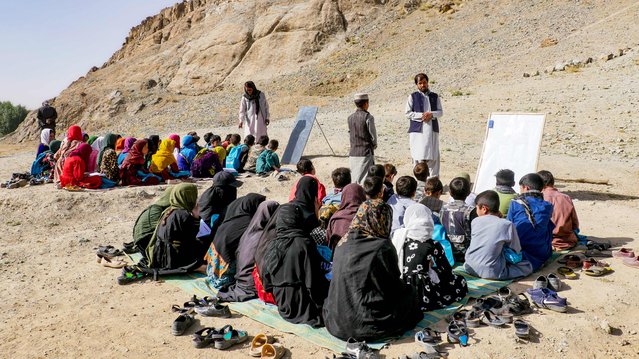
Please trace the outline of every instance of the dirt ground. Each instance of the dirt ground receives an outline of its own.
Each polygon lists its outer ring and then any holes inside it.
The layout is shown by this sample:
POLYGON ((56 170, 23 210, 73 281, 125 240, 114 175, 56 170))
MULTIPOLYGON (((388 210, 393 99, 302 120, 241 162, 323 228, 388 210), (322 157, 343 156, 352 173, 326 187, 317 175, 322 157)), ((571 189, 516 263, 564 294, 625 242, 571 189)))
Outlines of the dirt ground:
MULTIPOLYGON (((190 336, 174 337, 169 331, 175 316, 170 310, 172 304, 182 304, 190 294, 163 282, 145 282, 120 287, 116 282, 119 270, 105 268, 95 263, 95 246, 110 244, 117 246, 130 239, 133 222, 141 210, 153 201, 166 186, 142 188, 124 188, 103 192, 72 193, 54 189, 53 184, 10 190, 0 189, 0 280, 1 291, 0 357, 12 358, 77 357, 185 357, 235 358, 248 357, 248 343, 224 352, 209 348, 200 350, 192 348, 190 336)), ((568 298, 570 309, 566 315, 543 310, 526 317, 536 332, 530 343, 516 342, 512 326, 501 329, 481 328, 472 331, 471 346, 464 348, 448 346, 451 358, 611 358, 639 357, 637 326, 639 319, 639 270, 621 265, 621 260, 609 259, 616 272, 603 278, 582 277, 568 283, 561 295, 568 298), (600 328, 604 320, 613 328, 609 335, 600 328)), ((558 181, 559 188, 574 198, 584 234, 639 250, 635 240, 639 235, 639 190, 637 186, 638 170, 636 161, 595 160, 556 153, 544 146, 538 169, 549 169, 559 178, 609 179, 608 186, 558 181)), ((348 113, 326 113, 318 117, 338 156, 330 156, 323 138, 317 128, 311 135, 304 154, 314 161, 321 181, 331 188, 330 171, 338 166, 348 166, 345 121, 333 119, 345 118, 348 113)), ((228 323, 253 335, 263 332, 275 335, 288 350, 288 358, 332 358, 332 353, 297 336, 278 332, 249 318, 235 314, 232 319, 202 318, 188 333, 202 326, 220 327, 228 323)), ((451 138, 467 138, 467 145, 462 152, 447 151, 443 153, 442 178, 445 183, 462 170, 474 176, 483 137, 482 131, 469 132, 467 125, 449 128, 451 138)), ((378 162, 395 162, 401 175, 410 173, 408 148, 394 144, 403 133, 394 122, 395 114, 389 109, 370 109, 377 116, 380 135, 378 162)), ((0 179, 8 179, 11 173, 28 170, 33 159, 35 145, 9 146, 3 143, 0 147, 0 179)), ((246 179, 238 194, 260 192, 275 200, 285 202, 291 183, 253 177, 246 179)), ((410 340, 392 343, 380 353, 388 359, 419 351, 419 346, 410 340)), ((274 122, 269 130, 272 137, 280 139, 284 148, 292 119, 274 122)), ((516 291, 525 291, 537 274, 510 286, 516 291)), ((233 128, 211 128, 214 133, 229 133, 233 128)), ((540 272, 548 273, 557 267, 552 263, 540 272)), ((481 128, 484 120, 473 120, 472 126, 481 128)), ((203 191, 209 184, 201 182, 198 186, 203 191)))

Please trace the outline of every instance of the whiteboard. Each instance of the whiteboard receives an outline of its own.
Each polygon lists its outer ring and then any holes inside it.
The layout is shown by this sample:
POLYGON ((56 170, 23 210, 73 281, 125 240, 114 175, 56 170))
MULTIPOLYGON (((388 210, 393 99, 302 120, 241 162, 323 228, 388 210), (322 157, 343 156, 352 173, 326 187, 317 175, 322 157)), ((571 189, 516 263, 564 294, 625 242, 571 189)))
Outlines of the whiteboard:
POLYGON ((528 173, 537 172, 537 168, 545 120, 545 114, 525 113, 492 113, 487 121, 485 138, 474 185, 473 192, 478 194, 483 191, 495 188, 495 174, 502 169, 509 169, 515 171, 515 190, 519 191, 519 179, 528 173))
POLYGON ((308 106, 300 108, 292 131, 291 132, 286 148, 282 156, 281 161, 282 164, 295 164, 300 160, 303 153, 315 121, 318 110, 318 107, 308 106))

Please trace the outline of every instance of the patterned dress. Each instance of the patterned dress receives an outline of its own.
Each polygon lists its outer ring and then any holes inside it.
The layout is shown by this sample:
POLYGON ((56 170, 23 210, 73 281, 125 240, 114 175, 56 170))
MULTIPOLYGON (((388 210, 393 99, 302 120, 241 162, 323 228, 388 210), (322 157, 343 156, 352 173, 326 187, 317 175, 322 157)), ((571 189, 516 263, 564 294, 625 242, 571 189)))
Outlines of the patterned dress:
POLYGON ((467 284, 463 276, 454 274, 450 265, 445 256, 444 250, 440 243, 429 240, 423 242, 411 239, 407 239, 404 245, 404 262, 402 273, 404 280, 415 288, 416 293, 421 300, 420 308, 424 311, 430 311, 442 308, 452 303, 462 300, 467 294, 467 284))
POLYGON ((110 180, 117 183, 120 179, 120 170, 118 164, 118 156, 116 152, 112 149, 109 148, 104 151, 101 165, 100 172, 106 176, 110 180))

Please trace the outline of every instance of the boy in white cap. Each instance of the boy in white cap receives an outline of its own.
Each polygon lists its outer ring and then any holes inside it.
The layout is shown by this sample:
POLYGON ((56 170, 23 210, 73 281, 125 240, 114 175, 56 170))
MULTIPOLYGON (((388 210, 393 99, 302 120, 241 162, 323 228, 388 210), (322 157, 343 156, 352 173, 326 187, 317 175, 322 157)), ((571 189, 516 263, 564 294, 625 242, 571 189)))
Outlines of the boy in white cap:
POLYGON ((350 145, 349 160, 351 172, 351 176, 353 183, 363 184, 368 173, 368 169, 374 164, 374 150, 377 146, 377 135, 373 116, 368 112, 369 104, 369 99, 368 94, 362 93, 354 94, 354 102, 357 108, 355 112, 348 117, 350 145))

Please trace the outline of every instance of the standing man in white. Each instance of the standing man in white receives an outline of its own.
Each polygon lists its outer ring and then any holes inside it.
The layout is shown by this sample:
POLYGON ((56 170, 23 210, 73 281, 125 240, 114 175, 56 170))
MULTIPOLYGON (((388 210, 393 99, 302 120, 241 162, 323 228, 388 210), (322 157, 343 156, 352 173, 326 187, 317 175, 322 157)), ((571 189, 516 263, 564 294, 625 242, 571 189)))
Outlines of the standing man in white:
POLYGON ((405 109, 406 116, 409 120, 409 140, 411 156, 414 163, 424 162, 428 165, 431 177, 438 177, 440 170, 439 129, 438 119, 443 116, 443 111, 440 99, 436 93, 429 91, 429 80, 427 75, 423 73, 419 73, 413 78, 418 89, 408 97, 407 103, 405 109))
POLYGON ((250 134, 259 139, 262 136, 267 136, 267 127, 270 121, 269 107, 264 93, 258 90, 257 89, 253 81, 247 81, 244 85, 244 93, 241 100, 239 114, 239 119, 238 128, 244 128, 244 137, 250 134))

